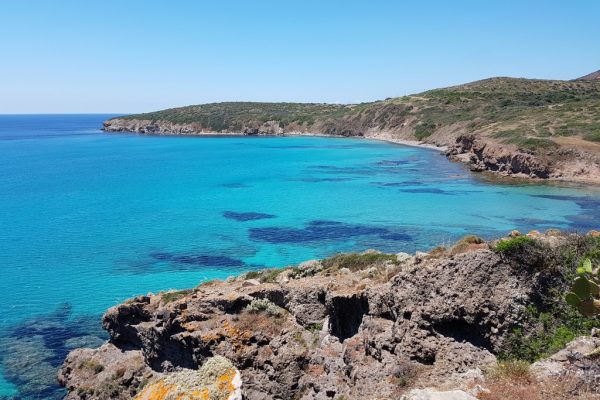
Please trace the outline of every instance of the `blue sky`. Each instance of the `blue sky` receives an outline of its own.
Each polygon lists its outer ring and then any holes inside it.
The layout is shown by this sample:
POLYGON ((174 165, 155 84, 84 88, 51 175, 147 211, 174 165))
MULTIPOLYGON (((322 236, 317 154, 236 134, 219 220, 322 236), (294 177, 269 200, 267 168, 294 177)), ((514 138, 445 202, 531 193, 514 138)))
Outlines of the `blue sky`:
POLYGON ((42 1, 0 0, 0 113, 138 112, 199 103, 234 100, 253 101, 348 102, 370 101, 495 76, 508 76, 555 79, 569 79, 600 69, 600 22, 600 1, 509 1, 378 1, 310 1, 232 1, 68 0, 42 1))

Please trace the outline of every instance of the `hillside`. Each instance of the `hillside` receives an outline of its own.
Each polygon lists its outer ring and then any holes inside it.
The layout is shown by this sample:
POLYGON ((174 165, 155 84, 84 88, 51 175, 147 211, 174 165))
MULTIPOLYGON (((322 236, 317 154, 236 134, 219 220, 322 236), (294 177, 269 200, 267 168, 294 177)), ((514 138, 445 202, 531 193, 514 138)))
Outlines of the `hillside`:
POLYGON ((600 70, 597 71, 581 77, 576 80, 600 80, 600 70))
POLYGON ((508 151, 511 155, 500 165, 488 165, 490 157, 476 155, 475 169, 545 178, 551 177, 572 180, 600 181, 600 81, 593 79, 569 81, 535 80, 511 78, 492 78, 462 85, 428 91, 418 94, 368 103, 346 105, 293 103, 262 103, 240 102, 217 103, 176 108, 150 113, 131 115, 107 121, 104 129, 108 131, 132 131, 155 134, 192 134, 215 133, 270 134, 317 134, 372 137, 395 141, 416 140, 437 145, 455 147, 451 153, 465 152, 466 156, 454 158, 471 160, 473 152, 463 145, 465 137, 472 141, 483 142, 496 160, 499 153, 508 151), (521 160, 515 167, 512 156, 518 154, 521 160), (582 167, 577 160, 586 160, 582 167), (457 138, 461 143, 457 150, 457 138), (526 159, 525 166, 520 165, 526 159))

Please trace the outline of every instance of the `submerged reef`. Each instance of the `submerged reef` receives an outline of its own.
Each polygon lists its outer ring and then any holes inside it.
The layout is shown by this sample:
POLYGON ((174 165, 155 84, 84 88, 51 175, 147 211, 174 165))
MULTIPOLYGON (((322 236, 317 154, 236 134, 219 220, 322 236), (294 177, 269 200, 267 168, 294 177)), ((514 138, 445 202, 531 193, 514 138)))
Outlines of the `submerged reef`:
POLYGON ((0 359, 6 379, 14 384, 19 392, 18 399, 62 399, 66 393, 57 384, 56 375, 67 354, 74 349, 81 347, 95 348, 101 346, 108 336, 102 329, 97 315, 83 316, 72 316, 72 305, 64 304, 52 313, 28 319, 15 325, 4 329, 0 338, 0 359))

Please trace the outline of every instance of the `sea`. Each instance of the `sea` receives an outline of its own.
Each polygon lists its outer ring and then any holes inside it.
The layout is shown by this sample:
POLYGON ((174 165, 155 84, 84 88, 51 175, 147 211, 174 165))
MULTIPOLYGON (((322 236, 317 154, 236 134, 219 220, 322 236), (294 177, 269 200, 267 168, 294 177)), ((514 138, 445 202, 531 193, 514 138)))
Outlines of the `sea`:
POLYGON ((56 372, 71 348, 99 346, 107 337, 100 327, 104 310, 135 295, 193 287, 206 280, 217 279, 267 267, 282 267, 343 252, 360 252, 371 248, 391 253, 425 251, 471 234, 493 239, 516 229, 520 231, 558 229, 583 232, 600 226, 600 189, 517 181, 493 181, 471 173, 463 165, 450 162, 437 151, 357 138, 295 137, 176 137, 102 132, 102 122, 113 115, 0 115, 0 399, 60 399, 65 393, 56 382, 56 372))

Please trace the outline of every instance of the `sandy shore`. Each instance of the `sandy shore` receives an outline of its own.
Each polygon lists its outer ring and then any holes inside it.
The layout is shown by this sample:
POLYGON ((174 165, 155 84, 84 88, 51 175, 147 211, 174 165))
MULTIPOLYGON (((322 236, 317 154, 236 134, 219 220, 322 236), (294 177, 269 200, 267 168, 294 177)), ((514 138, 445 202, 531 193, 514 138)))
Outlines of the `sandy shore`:
MULTIPOLYGON (((439 146, 422 142, 422 141, 402 139, 395 137, 391 134, 385 134, 381 133, 373 134, 368 133, 364 136, 352 136, 347 138, 360 139, 375 140, 407 146, 422 148, 444 152, 447 150, 447 146, 439 146)), ((342 138, 346 138, 346 137, 338 135, 331 135, 316 133, 294 132, 287 132, 282 136, 297 136, 320 137, 342 138)))

